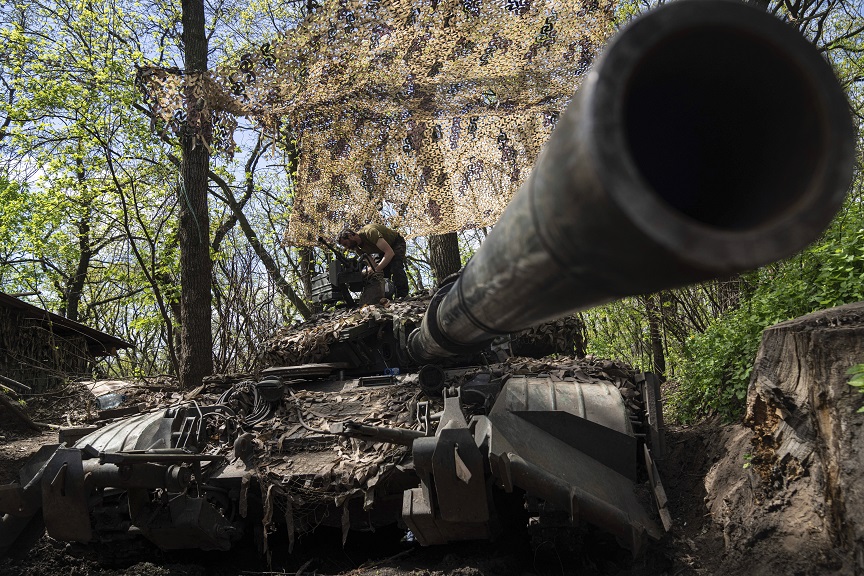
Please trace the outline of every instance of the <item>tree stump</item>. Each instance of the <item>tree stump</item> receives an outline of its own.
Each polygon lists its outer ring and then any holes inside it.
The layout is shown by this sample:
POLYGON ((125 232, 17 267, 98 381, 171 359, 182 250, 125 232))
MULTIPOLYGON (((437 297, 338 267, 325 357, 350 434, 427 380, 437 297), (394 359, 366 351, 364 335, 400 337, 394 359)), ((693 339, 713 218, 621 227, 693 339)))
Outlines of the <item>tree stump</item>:
MULTIPOLYGON (((864 413, 856 413, 864 401, 864 397, 848 384, 847 368, 864 362, 864 301, 819 312, 772 326, 764 331, 749 390, 745 422, 756 434, 754 445, 765 450, 760 463, 770 474, 806 477, 816 482, 816 500, 812 504, 814 510, 823 510, 824 528, 838 548, 847 552, 856 574, 864 574, 864 458, 861 451, 864 446, 864 413)), ((794 488, 794 482, 788 482, 787 490, 794 488)))

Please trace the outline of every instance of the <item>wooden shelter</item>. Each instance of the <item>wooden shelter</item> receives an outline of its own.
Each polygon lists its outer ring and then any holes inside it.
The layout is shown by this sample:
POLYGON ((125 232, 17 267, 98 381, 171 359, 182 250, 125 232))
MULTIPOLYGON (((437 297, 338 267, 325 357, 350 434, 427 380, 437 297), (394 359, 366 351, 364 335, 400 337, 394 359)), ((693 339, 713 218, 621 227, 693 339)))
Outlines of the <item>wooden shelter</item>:
POLYGON ((91 376, 94 363, 98 358, 114 354, 119 349, 133 347, 128 342, 37 307, 7 294, 0 293, 0 375, 26 385, 36 392, 47 390, 71 379, 91 376))

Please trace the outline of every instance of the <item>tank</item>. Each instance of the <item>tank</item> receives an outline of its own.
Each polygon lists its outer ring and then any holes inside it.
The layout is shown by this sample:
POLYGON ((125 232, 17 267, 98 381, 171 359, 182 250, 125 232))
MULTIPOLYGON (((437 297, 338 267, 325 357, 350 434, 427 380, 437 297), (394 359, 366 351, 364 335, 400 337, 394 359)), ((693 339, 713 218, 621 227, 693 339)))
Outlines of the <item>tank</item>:
POLYGON ((529 177, 487 239, 458 276, 443 284, 429 301, 414 299, 336 311, 279 334, 262 349, 260 374, 241 378, 214 378, 176 404, 129 416, 108 411, 97 429, 61 432, 60 445, 44 447, 22 471, 20 481, 0 489, 0 551, 11 545, 23 525, 40 513, 51 536, 60 540, 101 543, 144 537, 161 548, 229 549, 250 529, 266 553, 271 532, 288 542, 324 523, 341 528, 344 535, 396 522, 424 546, 496 537, 512 518, 521 518, 534 532, 596 530, 610 535, 637 556, 671 525, 656 461, 663 458, 663 424, 657 377, 611 361, 561 356, 537 360, 514 355, 520 348, 542 353, 541 343, 549 334, 570 335, 564 349, 579 350, 579 327, 565 320, 575 311, 617 298, 738 273, 791 255, 819 236, 839 208, 851 177, 855 138, 845 98, 831 71, 816 50, 792 28, 751 6, 720 0, 671 3, 635 20, 611 41, 563 115, 529 177))

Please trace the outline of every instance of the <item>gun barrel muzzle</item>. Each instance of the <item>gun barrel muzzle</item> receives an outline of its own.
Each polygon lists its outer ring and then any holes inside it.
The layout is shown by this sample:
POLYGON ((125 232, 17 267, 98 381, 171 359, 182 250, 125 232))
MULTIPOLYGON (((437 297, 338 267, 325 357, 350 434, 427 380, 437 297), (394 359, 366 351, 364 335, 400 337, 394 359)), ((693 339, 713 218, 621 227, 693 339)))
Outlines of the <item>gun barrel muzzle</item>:
POLYGON ((706 0, 669 3, 633 21, 609 43, 562 116, 530 175, 454 285, 427 312, 422 325, 410 336, 409 352, 417 362, 431 362, 511 332, 625 296, 651 292, 746 271, 794 254, 819 236, 841 206, 851 178, 854 153, 854 131, 846 98, 827 61, 794 27, 754 7, 726 0, 706 0))

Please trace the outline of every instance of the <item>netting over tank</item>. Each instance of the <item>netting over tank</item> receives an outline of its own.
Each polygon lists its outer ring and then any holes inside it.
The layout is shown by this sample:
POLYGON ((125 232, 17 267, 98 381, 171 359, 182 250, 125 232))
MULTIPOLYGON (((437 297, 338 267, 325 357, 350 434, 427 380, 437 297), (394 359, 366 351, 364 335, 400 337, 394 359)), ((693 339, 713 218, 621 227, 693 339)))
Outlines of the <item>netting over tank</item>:
POLYGON ((198 131, 206 145, 228 150, 232 147, 233 116, 243 114, 256 120, 266 130, 295 138, 300 155, 296 167, 294 204, 285 241, 298 245, 314 244, 319 234, 331 239, 344 226, 358 227, 373 220, 399 229, 408 237, 493 225, 528 172, 585 72, 612 29, 613 4, 571 0, 426 0, 420 1, 328 0, 308 13, 297 28, 241 56, 238 62, 210 77, 182 78, 165 70, 143 69, 138 76, 154 111, 169 126, 179 127, 184 121, 199 130, 199 118, 213 118, 213 128, 198 131), (183 113, 184 89, 197 104, 190 113, 183 113))

